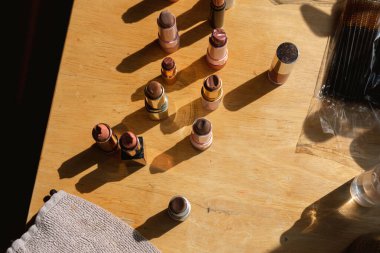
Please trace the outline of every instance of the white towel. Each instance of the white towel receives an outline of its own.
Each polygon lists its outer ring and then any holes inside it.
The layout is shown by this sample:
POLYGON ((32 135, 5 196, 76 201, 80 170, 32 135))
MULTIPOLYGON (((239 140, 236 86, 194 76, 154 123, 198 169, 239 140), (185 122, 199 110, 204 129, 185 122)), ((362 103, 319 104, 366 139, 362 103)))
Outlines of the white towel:
POLYGON ((12 246, 8 248, 7 253, 43 253, 70 253, 78 252, 82 253, 91 252, 103 252, 112 253, 121 252, 126 253, 131 252, 135 253, 142 252, 159 252, 152 244, 140 235, 137 231, 109 212, 96 205, 76 196, 67 193, 63 191, 59 191, 50 198, 41 209, 38 214, 34 225, 19 239, 13 242, 12 246))

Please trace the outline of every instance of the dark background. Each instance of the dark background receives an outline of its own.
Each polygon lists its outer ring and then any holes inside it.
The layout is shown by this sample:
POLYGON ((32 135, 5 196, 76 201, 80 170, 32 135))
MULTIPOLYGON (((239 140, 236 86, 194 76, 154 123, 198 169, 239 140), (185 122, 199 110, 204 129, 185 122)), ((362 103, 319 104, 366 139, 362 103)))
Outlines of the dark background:
POLYGON ((1 236, 1 247, 2 253, 11 245, 12 241, 20 237, 26 230, 27 215, 42 147, 61 56, 71 12, 73 0, 31 0, 27 1, 15 1, 7 6, 3 6, 4 29, 2 39, 7 45, 3 47, 5 58, 1 59, 6 68, 2 70, 3 74, 2 94, 3 108, 2 122, 6 137, 2 139, 3 150, 8 150, 2 155, 3 159, 2 177, 3 209, 2 223, 6 225, 3 229, 5 236, 1 236))

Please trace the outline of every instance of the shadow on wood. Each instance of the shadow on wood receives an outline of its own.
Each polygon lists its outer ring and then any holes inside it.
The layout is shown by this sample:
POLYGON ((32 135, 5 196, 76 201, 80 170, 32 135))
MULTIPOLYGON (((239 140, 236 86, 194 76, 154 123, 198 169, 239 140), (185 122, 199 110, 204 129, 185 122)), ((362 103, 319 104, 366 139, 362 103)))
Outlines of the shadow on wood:
POLYGON ((165 124, 161 124, 160 127, 162 133, 167 134, 171 134, 179 130, 184 127, 191 125, 194 121, 196 119, 200 117, 203 117, 209 114, 211 111, 204 109, 201 103, 201 98, 198 98, 180 108, 165 121, 165 124))
POLYGON ((189 159, 201 153, 201 152, 192 147, 190 140, 188 135, 185 138, 176 144, 171 148, 154 158, 150 166, 150 172, 153 174, 158 173, 162 173, 189 159))
POLYGON ((199 83, 200 90, 204 78, 216 72, 208 66, 206 62, 205 56, 202 56, 187 67, 181 70, 177 70, 178 72, 176 78, 176 82, 170 85, 166 85, 166 84, 161 75, 157 76, 135 90, 135 91, 131 96, 131 100, 134 101, 145 100, 144 90, 147 84, 151 81, 157 81, 165 86, 165 92, 168 93, 184 89, 191 84, 200 79, 203 79, 199 83))
POLYGON ((133 234, 134 239, 137 241, 141 241, 145 239, 150 240, 154 238, 157 238, 161 236, 175 227, 180 224, 180 222, 172 220, 169 216, 166 208, 158 213, 146 220, 143 224, 136 228, 133 234), (145 237, 145 238, 141 237, 140 234, 145 237))
MULTIPOLYGON (((154 62, 167 56, 167 55, 160 47, 156 39, 138 51, 130 55, 123 59, 121 63, 116 67, 117 71, 124 73, 131 73, 139 69, 152 62, 154 62)), ((211 29, 209 26, 207 20, 206 22, 201 23, 187 31, 180 36, 180 47, 186 47, 191 45, 195 42, 211 33, 211 29)), ((205 51, 208 45, 208 41, 205 45, 205 51)))
POLYGON ((241 109, 251 103, 255 101, 271 91, 278 87, 278 85, 275 85, 268 80, 267 75, 267 70, 244 83, 236 88, 232 90, 224 96, 223 103, 226 109, 230 111, 236 111, 241 109))
POLYGON ((365 208, 358 205, 352 200, 349 189, 352 179, 341 186, 312 204, 303 211, 299 220, 295 222, 293 226, 281 235, 280 240, 281 246, 269 253, 298 252, 319 252, 332 253, 341 252, 358 236, 365 233, 379 231, 380 222, 375 219, 380 212, 380 207, 365 208), (339 238, 339 240, 334 240, 334 238, 339 238))
POLYGON ((122 16, 122 20, 126 23, 132 23, 137 22, 152 14, 157 11, 161 10, 171 5, 173 3, 172 2, 165 0, 142 0, 137 4, 129 8, 122 16))

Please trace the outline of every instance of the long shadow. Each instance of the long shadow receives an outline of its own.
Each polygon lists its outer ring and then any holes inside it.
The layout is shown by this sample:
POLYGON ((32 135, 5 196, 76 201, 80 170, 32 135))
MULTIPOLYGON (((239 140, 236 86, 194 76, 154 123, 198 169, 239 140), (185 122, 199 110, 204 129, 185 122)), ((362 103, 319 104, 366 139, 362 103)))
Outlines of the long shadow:
MULTIPOLYGON (((141 68, 150 63, 158 60, 165 57, 167 55, 160 47, 156 39, 138 51, 130 55, 123 59, 121 63, 116 67, 117 71, 124 73, 131 73, 141 68)), ((201 23, 194 27, 190 30, 186 31, 184 34, 180 35, 180 46, 183 48, 191 45, 195 42, 211 33, 211 29, 209 26, 207 20, 206 22, 201 23)), ((205 51, 208 45, 205 41, 205 51)))
MULTIPOLYGON (((126 23, 132 23, 137 22, 157 11, 164 9, 173 4, 167 0, 142 0, 142 1, 128 9, 122 16, 122 20, 126 23)), ((208 0, 199 0, 192 8, 183 13, 177 17, 177 24, 178 30, 185 30, 189 28, 195 24, 199 22, 207 20, 209 13, 209 4, 210 4, 208 0)))
POLYGON ((232 90, 224 96, 223 102, 226 109, 230 111, 236 111, 241 109, 251 103, 255 101, 279 86, 273 84, 268 80, 267 75, 267 71, 266 71, 254 77, 253 79, 249 80, 238 87, 232 90))
POLYGON ((155 12, 165 8, 169 6, 174 3, 167 0, 142 0, 137 4, 129 8, 122 16, 122 20, 126 23, 132 23, 137 22, 150 15, 155 12))
POLYGON ((152 174, 165 172, 170 169, 174 167, 184 161, 188 160, 193 157, 201 153, 201 152, 192 147, 190 142, 189 135, 182 140, 176 144, 171 148, 162 153, 156 157, 155 157, 150 166, 150 171, 152 174))
POLYGON ((170 134, 175 132, 186 126, 187 126, 191 125, 194 121, 196 119, 200 117, 203 117, 209 114, 212 111, 205 110, 202 105, 201 102, 201 98, 198 98, 180 108, 165 121, 165 124, 161 124, 160 126, 160 130, 165 134, 170 134))
MULTIPOLYGON (((97 168, 81 178, 76 184, 77 190, 83 193, 87 193, 92 191, 109 182, 121 181, 141 168, 129 168, 120 158, 120 152, 115 152, 114 154, 108 155, 103 152, 94 144, 92 146, 64 162, 62 164, 58 169, 58 172, 61 179, 66 178, 71 178, 79 174, 92 166, 97 165, 97 168)), ((136 111, 125 117, 122 122, 112 128, 115 133, 119 136, 124 132, 128 130, 134 131, 138 135, 148 130, 159 123, 156 121, 146 120, 147 116, 144 107, 136 111)))
POLYGON ((157 238, 161 236, 175 227, 180 224, 180 222, 172 220, 169 216, 166 208, 158 213, 146 220, 143 224, 136 228, 134 232, 133 231, 133 236, 136 241, 150 240, 154 238, 157 238))
POLYGON ((96 164, 101 164, 110 159, 112 159, 112 156, 108 156, 103 153, 96 145, 92 145, 92 146, 71 158, 62 163, 62 165, 58 169, 60 179, 67 178, 71 178, 84 171, 92 166, 96 164))
POLYGON ((312 204, 303 211, 299 220, 295 222, 293 226, 281 235, 280 240, 281 246, 269 253, 298 252, 323 252, 330 253, 341 252, 350 244, 352 240, 364 233, 379 231, 380 223, 378 216, 380 212, 380 207, 365 208, 358 205, 351 199, 349 190, 352 179, 341 186, 312 204))
MULTIPOLYGON (((203 79, 215 72, 215 70, 209 68, 206 62, 205 56, 202 56, 184 69, 178 71, 176 78, 176 82, 174 84, 165 86, 165 92, 169 93, 180 90, 200 79, 203 79)), ((144 100, 145 98, 144 91, 146 84, 139 87, 135 91, 131 96, 131 100, 134 101, 144 100)), ((148 83, 154 80, 159 82, 163 84, 165 83, 161 75, 159 75, 152 79, 147 82, 148 83)))
POLYGON ((101 164, 98 164, 98 168, 89 173, 84 176, 77 182, 75 186, 78 191, 82 193, 89 193, 107 183, 120 181, 129 176, 141 168, 128 168, 123 160, 117 159, 111 159, 106 162, 101 164))
POLYGON ((119 127, 125 127, 136 134, 137 135, 141 134, 147 131, 155 126, 159 124, 164 121, 156 121, 149 119, 149 116, 145 108, 146 107, 141 107, 141 108, 125 117, 118 126, 119 127))
POLYGON ((177 26, 179 30, 185 30, 200 22, 205 21, 207 21, 209 16, 210 10, 210 1, 206 0, 199 0, 193 7, 180 15, 176 17, 177 26))

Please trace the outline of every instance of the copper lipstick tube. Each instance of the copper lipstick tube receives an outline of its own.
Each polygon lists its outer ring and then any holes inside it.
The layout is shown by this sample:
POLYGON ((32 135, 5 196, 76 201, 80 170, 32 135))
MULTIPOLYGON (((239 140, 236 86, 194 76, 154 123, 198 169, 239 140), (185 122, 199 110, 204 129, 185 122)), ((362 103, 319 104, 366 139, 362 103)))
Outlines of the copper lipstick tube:
POLYGON ((164 59, 161 65, 161 75, 162 77, 168 85, 174 84, 176 80, 177 69, 176 66, 175 61, 170 58, 173 64, 172 65, 174 66, 170 67, 164 62, 168 57, 164 59))
POLYGON ((164 28, 160 26, 158 21, 157 19, 158 29, 158 35, 159 43, 162 49, 167 53, 172 53, 179 49, 180 43, 180 38, 178 32, 176 21, 173 23, 175 24, 168 28, 164 28))
POLYGON ((103 141, 100 141, 95 139, 97 146, 102 150, 107 153, 112 153, 118 150, 118 137, 114 134, 112 129, 109 125, 104 123, 99 123, 107 127, 109 131, 109 135, 107 139, 103 141))
POLYGON ((299 52, 297 48, 294 44, 289 42, 284 43, 280 44, 276 51, 276 53, 273 60, 268 72, 268 79, 272 82, 278 85, 284 84, 287 80, 299 56, 299 52))

